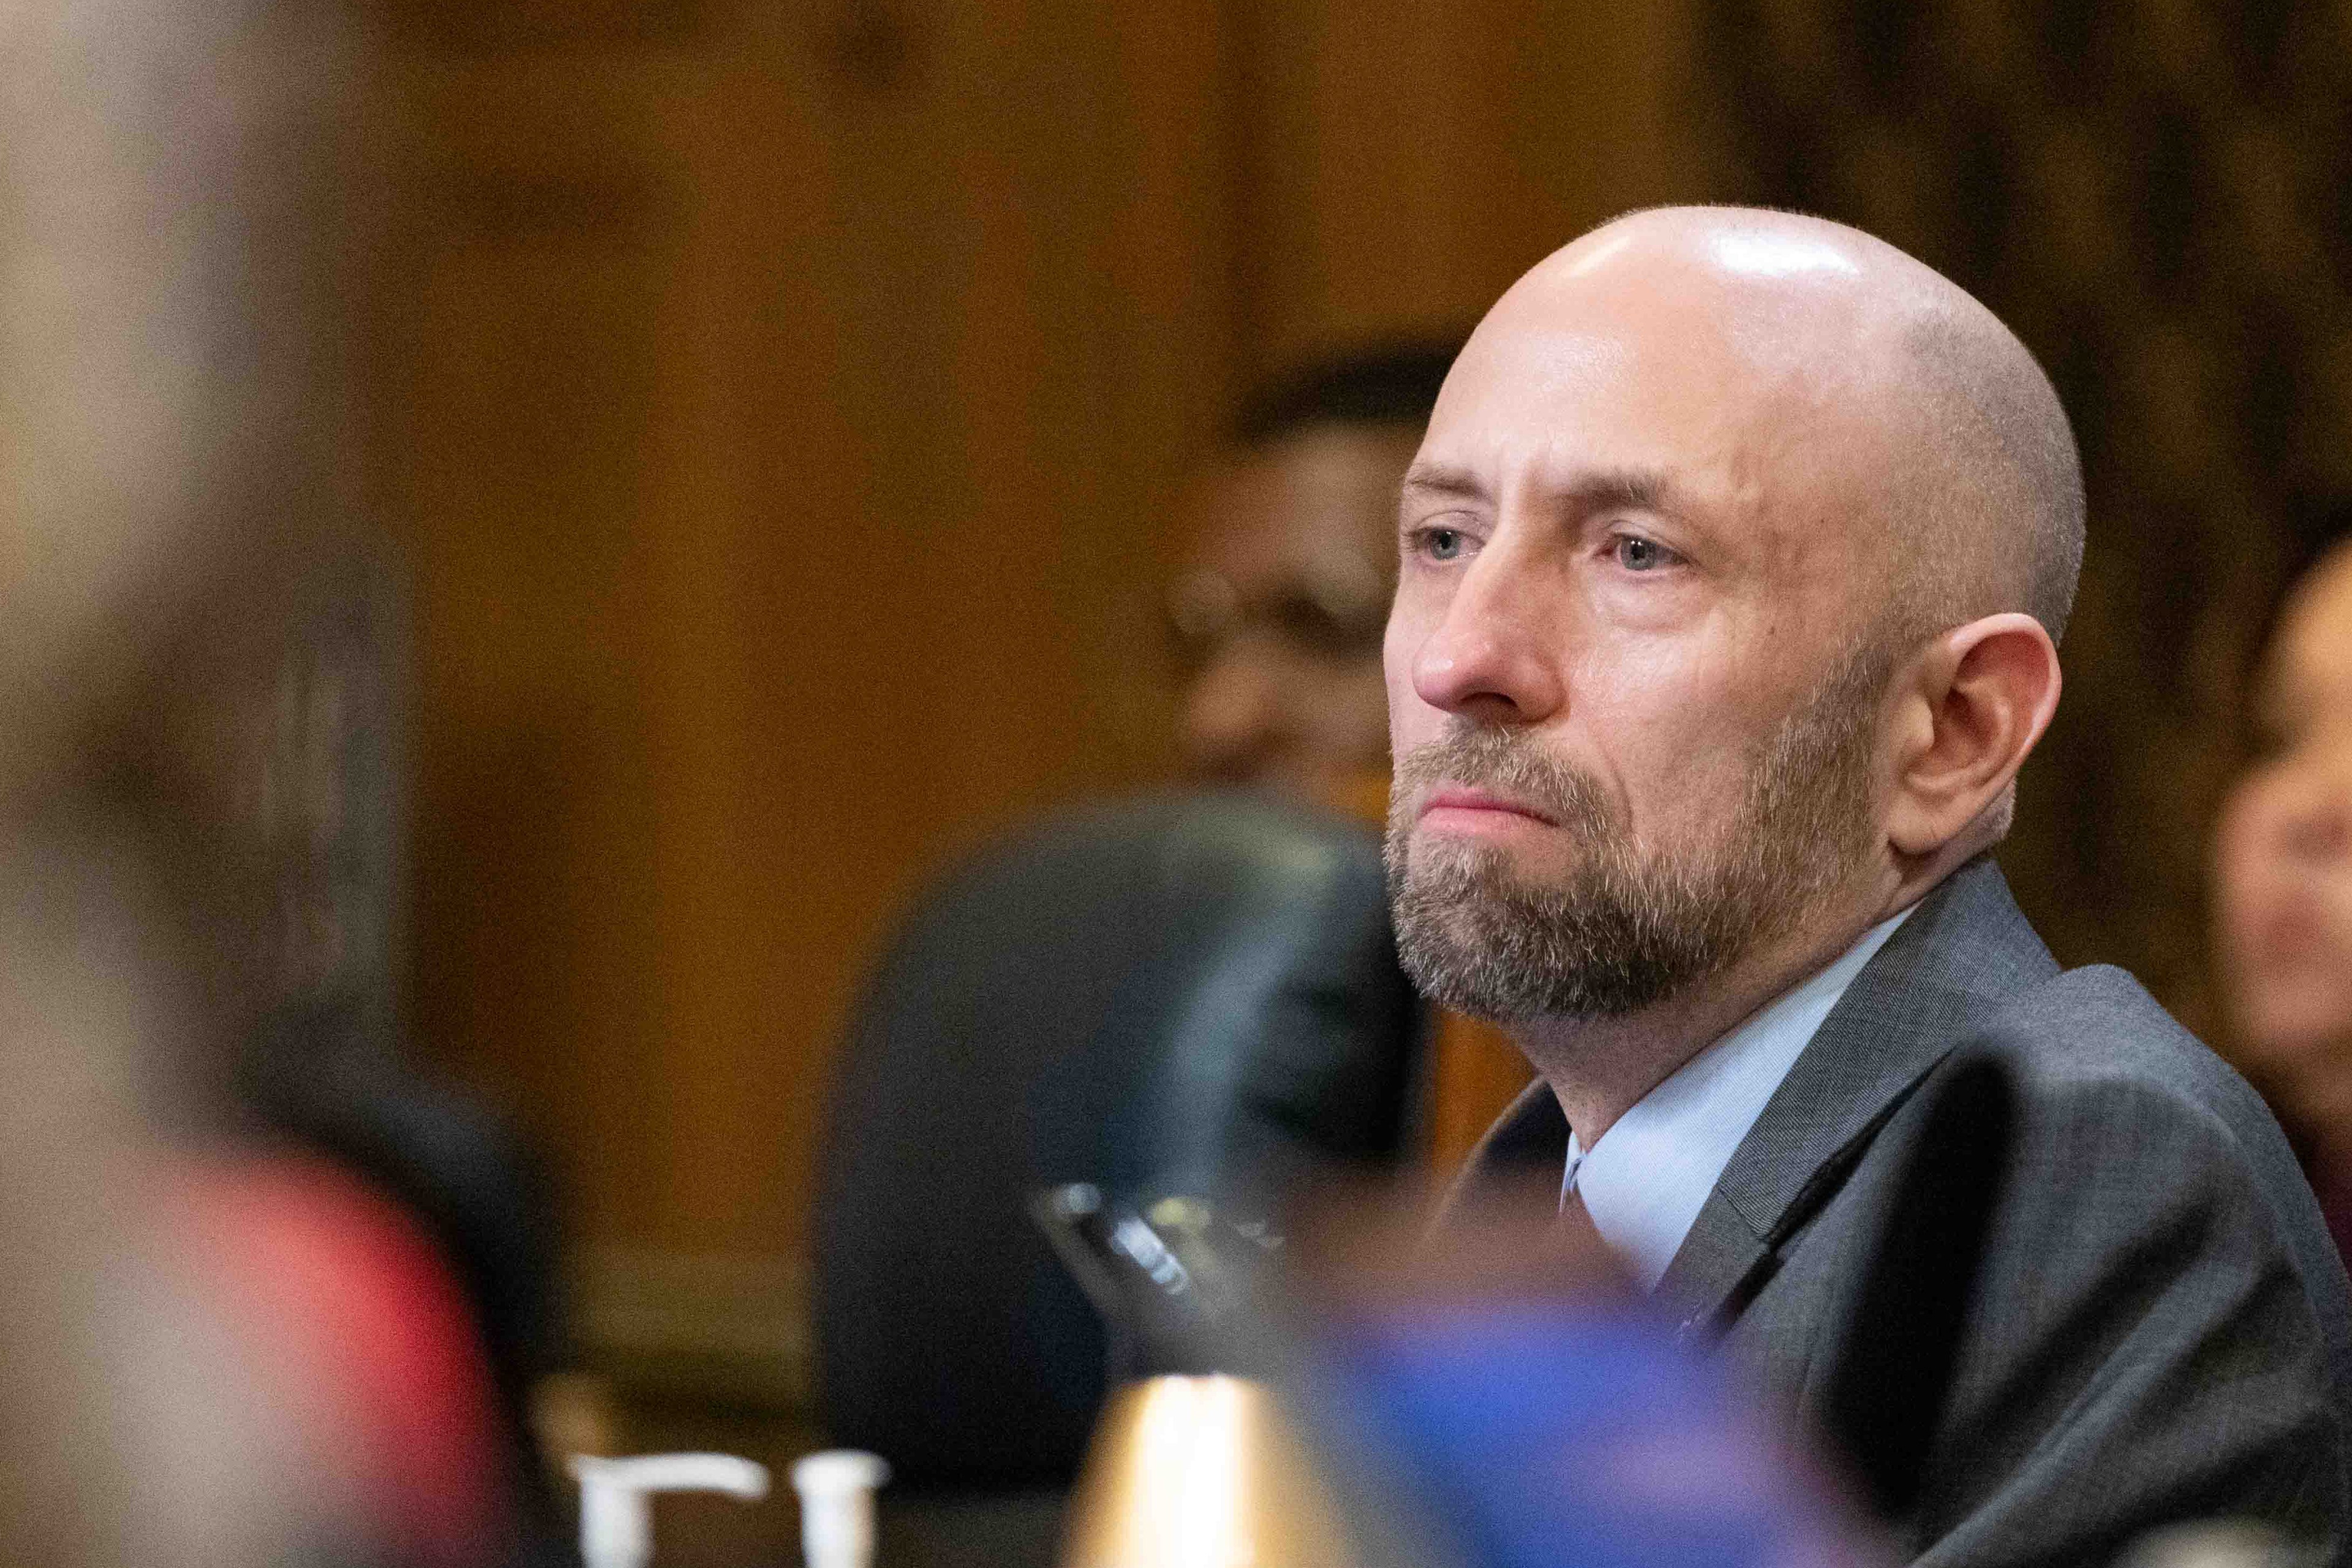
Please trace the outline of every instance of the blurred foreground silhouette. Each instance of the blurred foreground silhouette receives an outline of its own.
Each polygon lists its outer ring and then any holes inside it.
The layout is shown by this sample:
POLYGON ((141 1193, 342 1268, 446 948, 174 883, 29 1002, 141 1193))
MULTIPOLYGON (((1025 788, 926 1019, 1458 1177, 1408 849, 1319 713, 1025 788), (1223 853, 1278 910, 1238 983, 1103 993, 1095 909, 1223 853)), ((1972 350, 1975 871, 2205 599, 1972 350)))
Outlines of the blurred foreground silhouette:
POLYGON ((384 883, 350 864, 352 794, 328 755, 355 733, 323 631, 366 595, 342 354, 371 245, 347 104, 366 56, 329 6, 149 0, 72 5, 47 0, 11 10, 0 58, 0 389, 8 486, 0 561, 0 1244, 9 1255, 0 1304, 0 1559, 21 1564, 470 1563, 508 1556, 516 1539, 511 1468, 475 1306, 429 1226, 358 1174, 275 1133, 239 1103, 237 1071, 271 1020, 333 996, 380 998, 387 922, 352 889, 384 883))

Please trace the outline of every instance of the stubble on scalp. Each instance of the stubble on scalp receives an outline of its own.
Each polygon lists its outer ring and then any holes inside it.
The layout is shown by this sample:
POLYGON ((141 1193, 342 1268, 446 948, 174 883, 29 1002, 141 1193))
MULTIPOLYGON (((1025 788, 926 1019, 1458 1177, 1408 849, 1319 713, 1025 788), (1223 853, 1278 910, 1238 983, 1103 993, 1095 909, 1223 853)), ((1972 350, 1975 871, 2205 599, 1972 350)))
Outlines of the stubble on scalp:
POLYGON ((1853 645, 1752 755, 1738 810, 1689 844, 1643 844, 1632 835, 1591 778, 1543 751, 1533 736, 1511 728, 1465 725, 1398 760, 1384 850, 1401 960, 1422 993, 1441 1005, 1500 1023, 1622 1017, 1666 1002, 1733 965, 1838 887, 1870 852, 1877 716, 1894 660, 1894 639, 1877 635, 1853 645), (1494 845, 1412 841, 1421 799, 1445 782, 1493 789, 1544 811, 1570 840, 1570 869, 1556 879, 1536 883, 1516 874, 1506 853, 1494 845))

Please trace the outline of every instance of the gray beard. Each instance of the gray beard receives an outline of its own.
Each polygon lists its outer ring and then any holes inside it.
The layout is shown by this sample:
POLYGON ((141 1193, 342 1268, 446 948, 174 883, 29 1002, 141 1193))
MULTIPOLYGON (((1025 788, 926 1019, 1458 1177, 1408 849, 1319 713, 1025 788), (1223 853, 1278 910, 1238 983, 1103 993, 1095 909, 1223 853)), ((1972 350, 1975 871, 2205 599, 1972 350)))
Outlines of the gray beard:
POLYGON ((1384 852, 1401 962, 1424 996, 1449 1008, 1507 1025, 1547 1017, 1590 1020, 1621 1017, 1664 1004, 1732 966, 1767 938, 1784 931, 1851 874, 1874 848, 1871 818, 1876 710, 1892 661, 1881 649, 1865 648, 1847 656, 1757 752, 1739 810, 1694 847, 1643 850, 1615 818, 1598 785, 1514 729, 1463 725, 1398 763, 1384 852), (1561 879, 1538 883, 1517 877, 1504 850, 1484 843, 1410 842, 1423 796, 1443 781, 1495 789, 1545 811, 1574 842, 1573 868, 1561 879))

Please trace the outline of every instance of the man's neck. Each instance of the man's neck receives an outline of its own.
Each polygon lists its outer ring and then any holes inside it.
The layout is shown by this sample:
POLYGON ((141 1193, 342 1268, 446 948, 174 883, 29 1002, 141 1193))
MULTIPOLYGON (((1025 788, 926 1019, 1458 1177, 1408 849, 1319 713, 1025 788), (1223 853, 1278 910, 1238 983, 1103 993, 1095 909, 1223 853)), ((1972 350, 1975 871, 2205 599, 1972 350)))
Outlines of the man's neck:
POLYGON ((1552 1090, 1580 1145, 1589 1150, 1623 1113, 1671 1075, 1763 1006, 1835 961, 1880 921, 1911 906, 1961 862, 1938 856, 1936 865, 1893 868, 1822 904, 1776 942, 1759 944, 1724 971, 1657 1005, 1615 1018, 1546 1017, 1509 1026, 1508 1032, 1552 1090))

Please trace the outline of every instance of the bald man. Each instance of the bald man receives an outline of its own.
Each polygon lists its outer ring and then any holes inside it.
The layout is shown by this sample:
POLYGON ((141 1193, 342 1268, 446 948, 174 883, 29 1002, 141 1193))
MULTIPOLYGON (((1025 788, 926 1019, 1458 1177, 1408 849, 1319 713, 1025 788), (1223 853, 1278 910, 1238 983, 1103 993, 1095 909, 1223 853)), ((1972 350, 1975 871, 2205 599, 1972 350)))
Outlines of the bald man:
POLYGON ((1505 1025, 1539 1079, 1484 1142, 1454 1200, 1457 1215, 1539 1170, 1675 1316, 1802 1411, 1837 1402, 1841 1350, 1909 1327, 1905 1278, 1853 1321, 1895 1197, 1963 1064, 1994 1057, 2013 1078, 2013 1138, 1971 1189, 1990 1206, 1985 1257, 1963 1295, 1955 1372, 1916 1473, 1889 1501, 1920 1563, 1976 1565, 2102 1563, 2160 1523, 2221 1513, 2266 1519, 2337 1558, 2347 1538, 2347 1416, 2352 1352, 2345 1279, 2292 1156, 2258 1098, 2118 970, 2060 971, 1987 857, 2009 826, 2016 773, 2052 720, 2083 538, 2083 487, 2067 420, 2033 358, 1990 312, 1935 272, 1867 235, 1812 218, 1733 209, 1672 209, 1621 218, 1557 252, 1510 289, 1477 329, 1449 376, 1402 491, 1400 579, 1384 649, 1395 774, 1387 852, 1405 966, 1432 998, 1505 1025))

